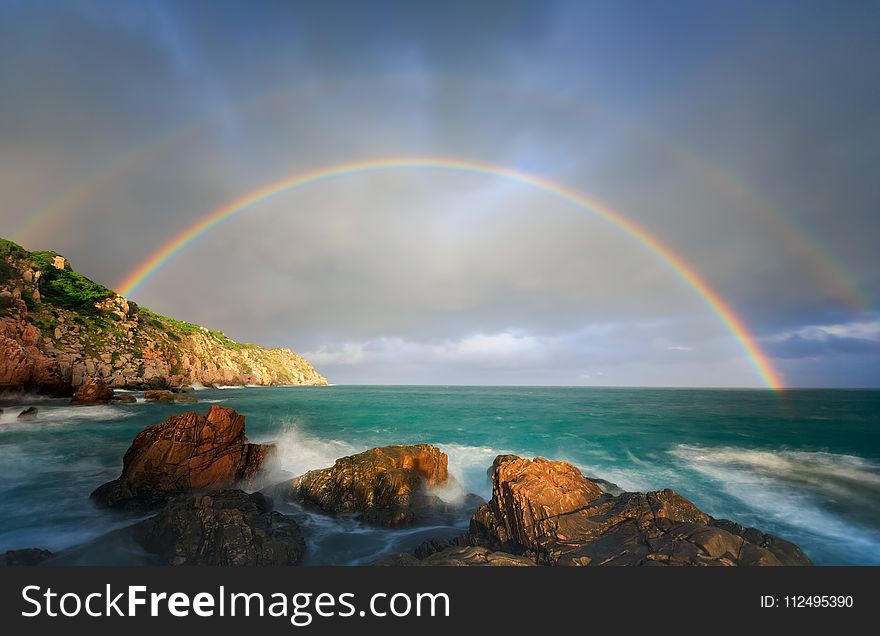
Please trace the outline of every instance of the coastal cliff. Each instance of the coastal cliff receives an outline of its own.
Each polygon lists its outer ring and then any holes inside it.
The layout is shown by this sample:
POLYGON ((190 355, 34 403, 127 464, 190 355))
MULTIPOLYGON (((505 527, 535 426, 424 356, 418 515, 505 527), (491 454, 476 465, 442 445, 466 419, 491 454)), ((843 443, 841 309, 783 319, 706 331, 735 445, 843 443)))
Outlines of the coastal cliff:
POLYGON ((0 238, 0 389, 24 389, 65 396, 91 378, 99 378, 114 388, 146 389, 175 387, 193 384, 236 385, 326 385, 327 381, 303 358, 288 349, 263 347, 235 342, 221 332, 158 315, 75 272, 64 257, 53 252, 30 252, 12 242, 0 238))

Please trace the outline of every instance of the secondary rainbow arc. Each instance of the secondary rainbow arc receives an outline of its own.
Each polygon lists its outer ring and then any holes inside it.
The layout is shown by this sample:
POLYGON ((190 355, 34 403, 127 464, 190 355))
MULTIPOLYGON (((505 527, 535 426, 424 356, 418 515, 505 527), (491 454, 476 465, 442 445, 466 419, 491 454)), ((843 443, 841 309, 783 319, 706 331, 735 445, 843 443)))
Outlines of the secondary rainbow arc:
POLYGON ((762 380, 768 387, 777 390, 784 388, 782 379, 743 322, 724 299, 680 256, 637 223, 592 197, 546 179, 504 167, 472 161, 427 157, 394 157, 338 164, 298 174, 267 185, 232 201, 208 214, 161 246, 117 285, 118 292, 126 296, 131 295, 176 254, 218 224, 235 216, 274 196, 293 189, 323 181, 350 175, 391 169, 428 168, 484 174, 508 179, 531 186, 588 211, 621 230, 653 252, 700 296, 703 301, 734 336, 762 380))

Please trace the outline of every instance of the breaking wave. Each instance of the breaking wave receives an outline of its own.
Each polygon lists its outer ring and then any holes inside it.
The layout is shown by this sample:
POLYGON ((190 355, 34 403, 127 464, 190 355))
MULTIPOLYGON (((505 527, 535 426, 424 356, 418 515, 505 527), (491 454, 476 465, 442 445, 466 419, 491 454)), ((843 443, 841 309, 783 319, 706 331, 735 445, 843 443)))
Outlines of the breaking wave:
POLYGON ((781 450, 777 451, 759 450, 728 446, 722 447, 704 447, 682 444, 669 451, 689 468, 717 483, 723 491, 767 518, 771 518, 781 525, 796 528, 798 532, 832 539, 862 553, 865 562, 880 563, 880 533, 874 530, 880 522, 880 465, 858 456, 817 451, 781 450))

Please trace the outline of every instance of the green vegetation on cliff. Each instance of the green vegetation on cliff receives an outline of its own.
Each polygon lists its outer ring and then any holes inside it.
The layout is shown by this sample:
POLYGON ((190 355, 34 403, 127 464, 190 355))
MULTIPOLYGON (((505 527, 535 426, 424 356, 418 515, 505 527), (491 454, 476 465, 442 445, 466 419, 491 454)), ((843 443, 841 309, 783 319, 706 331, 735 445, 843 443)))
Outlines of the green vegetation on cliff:
POLYGON ((221 332, 160 315, 125 299, 106 287, 72 270, 65 258, 51 250, 30 252, 11 241, 0 239, 0 320, 24 320, 42 334, 43 342, 37 345, 39 355, 54 360, 60 374, 76 386, 89 377, 99 376, 114 385, 137 388, 171 386, 195 383, 252 384, 326 384, 326 380, 305 360, 287 349, 266 349, 254 344, 237 343, 221 332))
POLYGON ((65 262, 65 268, 56 268, 53 263, 56 258, 64 258, 54 252, 40 251, 30 253, 30 258, 42 274, 39 287, 43 301, 50 303, 65 309, 88 315, 94 315, 98 313, 94 304, 116 295, 113 291, 73 271, 65 262))

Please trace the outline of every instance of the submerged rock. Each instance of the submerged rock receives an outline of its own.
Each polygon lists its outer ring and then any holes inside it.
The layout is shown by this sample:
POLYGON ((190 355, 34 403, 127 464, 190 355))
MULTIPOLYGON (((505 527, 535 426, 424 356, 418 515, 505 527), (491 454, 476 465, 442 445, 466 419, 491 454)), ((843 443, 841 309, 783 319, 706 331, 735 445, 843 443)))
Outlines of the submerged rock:
POLYGON ((251 484, 263 466, 268 455, 274 452, 274 446, 248 443, 245 433, 245 418, 233 409, 213 405, 205 415, 191 412, 171 416, 164 422, 146 428, 137 435, 123 458, 123 470, 120 478, 102 485, 90 495, 96 502, 109 507, 151 507, 165 502, 173 495, 251 484))
POLYGON ((126 394, 121 394, 119 395, 114 395, 113 401, 124 403, 135 403, 138 401, 134 395, 126 394))
POLYGON ((104 381, 95 378, 89 380, 77 388, 71 401, 71 404, 86 405, 101 404, 105 404, 114 398, 113 391, 104 381))
POLYGON ((468 534, 446 542, 425 542, 412 557, 421 565, 442 564, 470 565, 493 553, 495 559, 524 557, 538 565, 811 565, 810 561, 795 544, 729 521, 714 519, 672 490, 614 495, 606 493, 594 482, 586 478, 571 464, 539 458, 532 460, 505 456, 497 458, 493 466, 493 497, 473 514, 468 534), (463 549, 468 545, 483 548, 491 552, 474 552, 463 549))
POLYGON ((314 470, 294 479, 281 489, 282 495, 300 502, 313 505, 325 512, 336 514, 354 514, 365 522, 388 526, 409 525, 420 518, 434 513, 448 511, 450 506, 428 491, 433 488, 446 486, 450 479, 447 468, 448 456, 432 445, 422 444, 410 446, 391 446, 373 449, 337 460, 331 468, 314 470))
POLYGON ((25 549, 9 550, 0 556, 0 566, 34 566, 54 556, 53 553, 47 550, 35 548, 27 548, 25 549))
POLYGON ((272 509, 271 502, 260 493, 248 494, 240 490, 222 490, 211 494, 183 496, 171 500, 157 515, 137 524, 133 530, 136 541, 146 550, 157 556, 161 564, 172 565, 244 566, 295 565, 301 563, 305 550, 305 542, 295 521, 272 509))
POLYGON ((30 406, 21 411, 18 416, 18 419, 26 420, 30 420, 35 419, 38 413, 38 408, 34 406, 30 406))
POLYGON ((183 394, 177 394, 177 401, 183 403, 197 403, 198 399, 194 397, 183 394))
POLYGON ((145 401, 152 402, 160 402, 169 403, 174 401, 174 394, 169 390, 154 389, 156 390, 149 390, 145 391, 144 396, 145 401))

